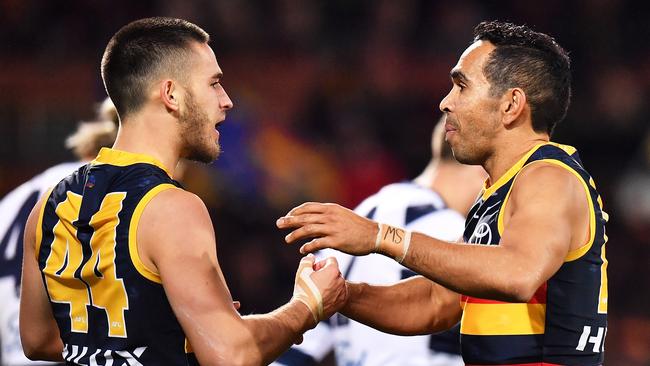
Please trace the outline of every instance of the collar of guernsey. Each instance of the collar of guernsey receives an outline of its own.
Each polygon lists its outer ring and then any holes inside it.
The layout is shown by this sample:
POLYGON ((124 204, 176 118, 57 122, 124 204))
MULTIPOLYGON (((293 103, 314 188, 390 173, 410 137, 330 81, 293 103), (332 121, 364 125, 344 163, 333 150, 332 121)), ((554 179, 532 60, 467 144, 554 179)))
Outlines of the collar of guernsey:
POLYGON ((565 151, 569 156, 573 155, 577 150, 573 147, 568 145, 564 145, 552 142, 545 142, 536 145, 532 148, 513 165, 508 171, 498 178, 494 184, 489 185, 489 178, 487 178, 484 184, 481 197, 484 200, 513 178, 523 167, 533 153, 543 146, 549 145, 555 146, 565 151))
POLYGON ((134 153, 103 147, 99 152, 96 158, 90 163, 93 165, 97 165, 104 164, 118 166, 127 166, 139 163, 147 163, 158 167, 163 170, 171 177, 170 170, 166 167, 158 160, 150 155, 134 153))

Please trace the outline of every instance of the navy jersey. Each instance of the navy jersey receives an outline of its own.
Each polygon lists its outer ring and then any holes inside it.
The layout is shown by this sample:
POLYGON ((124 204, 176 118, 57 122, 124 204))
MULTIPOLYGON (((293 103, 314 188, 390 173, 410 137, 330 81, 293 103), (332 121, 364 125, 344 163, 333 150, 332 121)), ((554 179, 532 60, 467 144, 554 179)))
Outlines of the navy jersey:
POLYGON ((583 185, 589 206, 589 238, 586 243, 568 254, 559 270, 542 285, 528 303, 509 303, 464 296, 461 301, 464 309, 461 325, 461 342, 464 361, 469 365, 599 365, 603 363, 604 342, 607 329, 607 261, 605 255, 605 224, 608 216, 602 209, 602 201, 596 190, 594 182, 583 166, 574 147, 549 143, 536 146, 495 183, 484 191, 468 214, 464 236, 465 241, 472 244, 489 245, 498 245, 503 231, 503 215, 513 183, 521 169, 529 164, 540 161, 558 166, 571 172, 583 185))
POLYGON ((64 345, 63 356, 68 365, 158 365, 188 365, 197 362, 192 354, 185 354, 189 348, 182 330, 167 299, 159 275, 142 263, 137 250, 136 235, 139 220, 146 205, 158 193, 167 189, 176 189, 180 185, 172 179, 161 163, 151 157, 104 148, 93 162, 80 168, 53 188, 40 211, 36 234, 36 257, 64 345))

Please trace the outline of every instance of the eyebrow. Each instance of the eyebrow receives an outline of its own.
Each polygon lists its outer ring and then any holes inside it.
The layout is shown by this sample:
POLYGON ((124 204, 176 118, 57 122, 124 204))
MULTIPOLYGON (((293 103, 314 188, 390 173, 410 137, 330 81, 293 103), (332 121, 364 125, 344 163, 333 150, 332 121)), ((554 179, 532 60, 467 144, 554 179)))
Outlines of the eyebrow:
POLYGON ((450 73, 450 75, 451 79, 455 81, 459 81, 467 84, 468 82, 469 84, 469 80, 463 72, 457 69, 453 69, 450 73))
POLYGON ((218 72, 211 76, 211 79, 217 79, 217 80, 222 78, 223 77, 223 73, 222 72, 218 72))

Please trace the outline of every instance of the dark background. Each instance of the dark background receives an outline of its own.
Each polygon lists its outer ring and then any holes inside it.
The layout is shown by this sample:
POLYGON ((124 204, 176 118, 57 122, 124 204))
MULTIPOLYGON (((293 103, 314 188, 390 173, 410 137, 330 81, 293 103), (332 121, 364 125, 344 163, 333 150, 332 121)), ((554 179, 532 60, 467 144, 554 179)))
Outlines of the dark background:
POLYGON ((298 258, 297 247, 287 247, 273 222, 290 208, 307 200, 332 201, 352 207, 385 184, 416 176, 429 160, 429 135, 439 114, 438 105, 451 86, 447 73, 470 41, 473 27, 482 20, 496 19, 528 24, 537 30, 551 34, 571 53, 574 79, 573 102, 566 120, 558 126, 553 140, 578 147, 587 169, 593 174, 609 214, 607 255, 609 259, 610 319, 607 341, 607 365, 650 365, 650 279, 646 270, 650 256, 650 133, 648 97, 650 83, 650 12, 644 2, 604 0, 588 1, 426 1, 422 0, 344 1, 270 0, 74 1, 0 0, 0 196, 52 164, 75 159, 63 146, 63 141, 80 120, 92 119, 95 104, 105 97, 99 73, 100 56, 113 33, 133 19, 157 15, 180 17, 195 22, 211 34, 213 48, 225 74, 224 85, 236 105, 222 129, 223 156, 212 166, 191 165, 184 180, 187 188, 203 197, 210 210, 217 234, 220 260, 234 297, 242 302, 243 313, 268 311, 289 299, 298 258))

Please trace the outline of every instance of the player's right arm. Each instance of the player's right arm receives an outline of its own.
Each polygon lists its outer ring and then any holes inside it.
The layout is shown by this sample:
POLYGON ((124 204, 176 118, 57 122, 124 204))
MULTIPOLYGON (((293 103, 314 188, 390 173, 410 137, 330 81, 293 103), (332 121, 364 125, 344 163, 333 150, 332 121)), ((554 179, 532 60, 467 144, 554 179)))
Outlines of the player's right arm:
POLYGON ((371 285, 364 283, 348 283, 348 300, 346 304, 340 311, 345 316, 384 332, 400 335, 414 335, 429 334, 449 329, 459 321, 462 313, 460 305, 460 298, 458 294, 435 283, 422 276, 416 276, 388 286, 371 285))
POLYGON ((63 345, 57 324, 54 318, 47 294, 42 280, 35 253, 36 231, 38 220, 44 201, 49 197, 45 194, 39 201, 31 212, 26 224, 24 236, 23 263, 21 286, 19 323, 21 343, 26 357, 33 360, 63 361, 62 355, 63 345))
MULTIPOLYGON (((145 208, 138 227, 137 237, 138 249, 145 265, 158 272, 170 303, 201 365, 255 365, 268 364, 293 343, 302 333, 316 325, 312 309, 294 297, 290 302, 269 314, 241 317, 232 304, 232 298, 217 260, 216 239, 207 209, 197 196, 179 189, 169 189, 158 194, 145 208)), ((335 260, 330 259, 309 276, 323 296, 324 316, 328 316, 339 308, 345 300, 346 289, 335 260)), ((303 258, 302 264, 311 268, 314 258, 303 258)))

